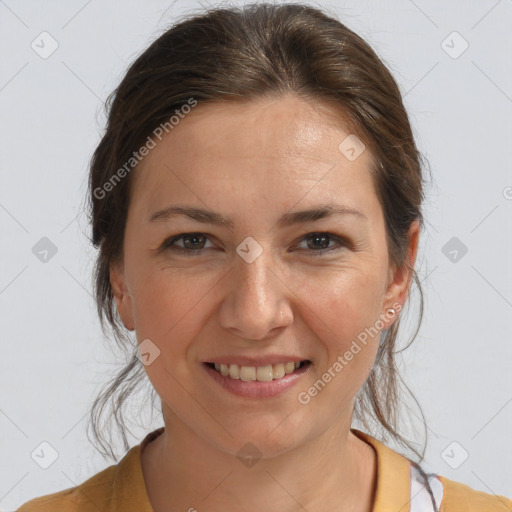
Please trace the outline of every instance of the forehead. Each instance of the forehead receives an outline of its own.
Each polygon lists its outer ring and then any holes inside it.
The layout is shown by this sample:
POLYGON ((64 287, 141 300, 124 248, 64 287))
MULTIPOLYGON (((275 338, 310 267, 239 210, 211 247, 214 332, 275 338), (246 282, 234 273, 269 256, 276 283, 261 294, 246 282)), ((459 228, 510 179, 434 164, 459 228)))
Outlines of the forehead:
POLYGON ((215 102, 197 106, 166 134, 140 163, 132 178, 132 202, 148 204, 171 199, 186 193, 191 197, 195 194, 199 198, 216 190, 225 196, 231 193, 253 192, 250 197, 289 196, 291 200, 307 193, 313 196, 317 193, 334 199, 339 193, 363 196, 373 189, 370 171, 373 161, 371 153, 350 130, 349 125, 340 112, 327 104, 307 102, 296 95, 255 100, 243 103, 233 102, 215 102), (355 153, 345 152, 356 142, 355 153))

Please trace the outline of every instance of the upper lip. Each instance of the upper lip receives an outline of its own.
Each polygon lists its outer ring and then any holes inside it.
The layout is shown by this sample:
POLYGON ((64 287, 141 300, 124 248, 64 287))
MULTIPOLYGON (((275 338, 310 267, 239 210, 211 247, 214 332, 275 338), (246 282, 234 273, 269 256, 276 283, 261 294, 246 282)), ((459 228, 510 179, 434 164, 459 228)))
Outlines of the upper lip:
POLYGON ((267 366, 280 363, 295 362, 299 362, 309 360, 304 357, 288 355, 281 355, 277 354, 275 355, 271 355, 259 357, 239 356, 221 356, 206 360, 205 362, 208 363, 227 364, 225 365, 235 364, 239 366, 251 366, 258 367, 267 366))

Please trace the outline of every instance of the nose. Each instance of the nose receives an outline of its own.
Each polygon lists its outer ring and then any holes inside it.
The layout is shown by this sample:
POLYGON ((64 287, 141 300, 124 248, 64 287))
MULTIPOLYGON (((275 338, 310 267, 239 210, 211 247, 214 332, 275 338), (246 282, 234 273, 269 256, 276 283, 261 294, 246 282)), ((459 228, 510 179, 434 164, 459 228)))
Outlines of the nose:
POLYGON ((262 254, 250 263, 237 255, 232 270, 227 277, 228 283, 220 310, 220 320, 221 326, 241 338, 257 341, 271 336, 275 336, 277 331, 291 325, 293 317, 290 301, 293 294, 283 281, 283 279, 273 263, 270 249, 265 249, 262 254))

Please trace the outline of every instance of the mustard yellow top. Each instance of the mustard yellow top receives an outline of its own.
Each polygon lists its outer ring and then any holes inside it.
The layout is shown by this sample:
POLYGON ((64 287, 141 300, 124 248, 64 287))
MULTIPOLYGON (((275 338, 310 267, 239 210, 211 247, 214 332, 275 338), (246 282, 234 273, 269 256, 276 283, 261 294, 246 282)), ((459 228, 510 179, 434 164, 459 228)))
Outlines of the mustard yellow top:
MULTIPOLYGON (((22 505, 18 512, 153 512, 147 493, 143 475, 140 456, 146 445, 157 437, 164 431, 164 426, 147 435, 141 443, 130 449, 118 464, 109 467, 93 476, 79 486, 33 499, 22 505)), ((373 512, 429 512, 434 510, 431 497, 417 471, 408 459, 369 435, 353 428, 352 432, 375 449, 377 457, 377 485, 373 512)), ((450 480, 438 475, 429 475, 429 481, 439 512, 512 512, 512 499, 477 491, 463 484, 450 480)))

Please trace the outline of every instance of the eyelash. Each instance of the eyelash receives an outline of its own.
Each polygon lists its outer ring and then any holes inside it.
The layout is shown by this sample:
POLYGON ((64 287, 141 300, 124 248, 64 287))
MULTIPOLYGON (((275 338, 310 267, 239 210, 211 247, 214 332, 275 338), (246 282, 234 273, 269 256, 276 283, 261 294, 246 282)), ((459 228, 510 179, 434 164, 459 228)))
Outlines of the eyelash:
MULTIPOLYGON (((208 238, 207 234, 196 232, 192 232, 188 233, 182 233, 178 235, 170 237, 163 242, 162 247, 163 250, 171 249, 187 256, 193 256, 198 255, 206 249, 190 249, 174 246, 173 244, 177 241, 187 237, 199 236, 208 238)), ((311 249, 311 251, 315 256, 324 254, 328 252, 337 251, 341 250, 350 246, 348 242, 339 237, 327 232, 312 232, 303 236, 300 242, 314 236, 327 237, 332 241, 337 243, 342 247, 334 248, 330 247, 317 250, 311 249)))

